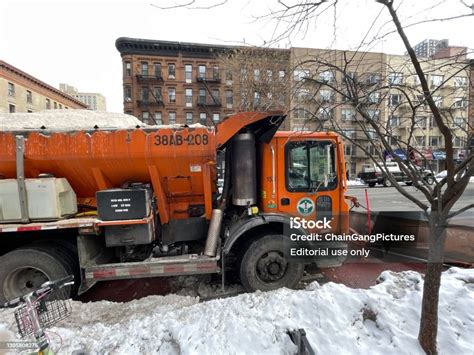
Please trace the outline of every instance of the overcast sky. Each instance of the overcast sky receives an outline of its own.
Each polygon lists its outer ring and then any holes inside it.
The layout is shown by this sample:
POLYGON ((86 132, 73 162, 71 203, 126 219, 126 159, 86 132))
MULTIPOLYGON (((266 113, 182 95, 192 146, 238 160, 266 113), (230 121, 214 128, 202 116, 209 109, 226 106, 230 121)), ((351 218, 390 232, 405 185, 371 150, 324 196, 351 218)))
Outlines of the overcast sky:
MULTIPOLYGON (((230 0, 224 5, 205 10, 180 9, 164 10, 149 5, 168 6, 175 4, 180 0, 116 1, 97 0, 75 1, 68 0, 47 1, 0 0, 0 58, 57 88, 61 81, 72 85, 84 92, 99 92, 106 96, 108 111, 123 112, 121 58, 115 47, 115 40, 119 37, 129 37, 175 41, 226 44, 246 44, 260 45, 271 40, 275 27, 275 22, 256 18, 268 14, 269 9, 277 9, 277 0, 230 0)), ((386 36, 383 40, 371 41, 374 37, 391 29, 391 25, 382 27, 387 20, 386 13, 374 0, 340 0, 335 13, 332 7, 315 23, 311 22, 306 31, 271 45, 282 48, 291 46, 323 48, 354 49, 358 47, 362 39, 366 37, 367 49, 395 54, 404 54, 404 49, 397 35, 386 36)), ((453 21, 429 23, 406 29, 413 45, 426 38, 449 39, 451 44, 474 48, 474 17, 469 17, 453 21)), ((424 19, 456 15, 470 12, 457 0, 410 0, 398 1, 405 24, 424 19)), ((195 0, 198 5, 203 6, 223 1, 195 0)), ((474 0, 464 0, 470 4, 474 0)))

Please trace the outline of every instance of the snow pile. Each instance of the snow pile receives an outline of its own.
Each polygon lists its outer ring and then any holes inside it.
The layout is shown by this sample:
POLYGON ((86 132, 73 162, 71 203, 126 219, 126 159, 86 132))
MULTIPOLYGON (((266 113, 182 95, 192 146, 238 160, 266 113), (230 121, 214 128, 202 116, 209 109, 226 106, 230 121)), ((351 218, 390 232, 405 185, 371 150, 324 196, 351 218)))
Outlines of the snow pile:
MULTIPOLYGON (((339 284, 329 283, 322 286, 314 282, 304 290, 297 291, 285 289, 264 293, 260 292, 200 303, 198 298, 173 295, 164 296, 153 296, 123 304, 104 301, 86 304, 73 301, 73 314, 69 321, 51 330, 62 337, 61 353, 70 353, 75 350, 82 350, 89 353, 204 354, 232 354, 239 353, 284 354, 294 353, 296 349, 287 334, 288 329, 304 328, 315 353, 355 354, 370 353, 397 354, 401 353, 420 354, 424 353, 417 342, 421 296, 423 281, 421 275, 415 272, 396 273, 385 271, 379 278, 380 283, 368 290, 352 289, 339 284)), ((472 335, 474 331, 474 271, 453 268, 443 274, 439 313, 439 353, 451 354, 472 353, 472 335)), ((15 328, 10 310, 1 312, 0 332, 15 328)), ((54 348, 58 349, 60 341, 58 336, 50 333, 54 348)))
POLYGON ((119 113, 114 113, 102 111, 76 110, 47 110, 35 113, 24 113, 0 114, 0 130, 37 130, 41 129, 52 130, 92 130, 97 128, 134 128, 137 126, 146 126, 145 124, 133 116, 119 113))
MULTIPOLYGON (((55 131, 107 129, 133 129, 140 127, 150 129, 161 129, 166 128, 179 129, 185 126, 181 124, 165 125, 148 125, 131 115, 101 111, 79 110, 69 110, 49 110, 33 113, 0 113, 0 130, 7 131, 40 130, 55 131)), ((199 123, 186 126, 194 129, 207 127, 199 123)), ((211 130, 214 128, 207 128, 211 130)))

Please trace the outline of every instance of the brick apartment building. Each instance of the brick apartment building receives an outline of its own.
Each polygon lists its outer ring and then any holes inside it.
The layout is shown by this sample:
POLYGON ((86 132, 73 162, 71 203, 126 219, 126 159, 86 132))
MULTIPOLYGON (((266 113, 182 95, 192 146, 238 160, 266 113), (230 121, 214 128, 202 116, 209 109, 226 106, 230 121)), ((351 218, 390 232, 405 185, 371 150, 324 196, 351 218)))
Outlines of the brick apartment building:
MULTIPOLYGON (((238 70, 227 67, 223 68, 223 57, 238 47, 125 38, 119 38, 116 42, 116 47, 122 56, 123 72, 124 112, 136 116, 146 123, 157 124, 172 124, 176 123, 185 124, 200 123, 208 125, 218 122, 225 116, 239 110, 244 100, 240 87, 243 76, 238 70)), ((289 100, 286 96, 278 105, 269 105, 271 109, 287 108, 289 100)), ((270 73, 274 80, 285 70, 266 70, 267 80, 270 73)), ((260 100, 259 92, 250 93, 257 109, 260 100)), ((258 81, 259 70, 255 69, 249 74, 258 81)), ((289 50, 283 50, 288 58, 282 65, 283 67, 289 63, 289 50)))
MULTIPOLYGON (((408 57, 378 53, 302 48, 293 48, 286 50, 265 49, 269 51, 279 51, 279 64, 271 69, 239 63, 242 68, 230 68, 220 59, 240 47, 121 38, 116 41, 116 46, 122 57, 123 69, 124 111, 141 119, 145 122, 161 124, 184 123, 189 124, 198 122, 209 125, 228 114, 249 108, 243 101, 252 101, 251 109, 266 96, 270 97, 269 109, 282 109, 289 113, 283 129, 300 130, 316 130, 318 125, 310 121, 311 114, 326 115, 370 150, 369 137, 358 132, 355 122, 356 111, 337 94, 327 89, 306 88, 301 84, 308 76, 341 82, 344 78, 321 65, 310 65, 307 61, 316 58, 324 58, 327 62, 340 67, 344 65, 346 58, 352 58, 352 62, 348 69, 353 76, 371 85, 389 86, 384 96, 373 94, 374 106, 370 110, 381 124, 393 127, 394 136, 392 141, 403 140, 412 134, 416 145, 437 172, 444 169, 443 141, 439 130, 426 107, 422 107, 417 111, 416 126, 411 133, 410 113, 402 95, 396 87, 408 86, 415 91, 421 87, 410 67, 408 57), (282 83, 290 90, 283 93, 284 98, 277 100, 275 94, 269 95, 254 84, 265 80, 282 83), (244 90, 256 91, 245 97, 244 90), (245 78, 250 78, 254 81, 244 85, 245 78)), ((461 159, 466 150, 466 133, 465 126, 468 120, 468 92, 472 82, 469 78, 470 74, 465 59, 445 58, 424 60, 422 64, 427 73, 427 78, 432 88, 445 84, 438 92, 435 99, 444 110, 449 110, 452 120, 449 124, 454 132, 455 159, 461 159)), ((359 148, 348 143, 345 152, 352 177, 361 171, 363 165, 370 162, 368 154, 359 148)))
POLYGON ((0 60, 0 113, 29 112, 35 112, 50 109, 84 109, 88 107, 81 102, 25 72, 17 68, 12 65, 0 60))

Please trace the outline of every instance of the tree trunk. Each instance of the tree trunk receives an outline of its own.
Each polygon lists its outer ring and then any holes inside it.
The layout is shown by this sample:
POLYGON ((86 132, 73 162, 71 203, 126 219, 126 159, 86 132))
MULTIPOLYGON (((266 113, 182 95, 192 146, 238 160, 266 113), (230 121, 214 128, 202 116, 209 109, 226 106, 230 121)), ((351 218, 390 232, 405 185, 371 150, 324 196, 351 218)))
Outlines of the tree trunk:
POLYGON ((436 212, 431 212, 429 220, 430 227, 429 246, 428 261, 426 273, 424 280, 422 306, 420 326, 418 338, 421 346, 426 353, 432 355, 437 354, 438 311, 439 293, 444 255, 444 250, 446 235, 446 218, 438 215, 436 212))

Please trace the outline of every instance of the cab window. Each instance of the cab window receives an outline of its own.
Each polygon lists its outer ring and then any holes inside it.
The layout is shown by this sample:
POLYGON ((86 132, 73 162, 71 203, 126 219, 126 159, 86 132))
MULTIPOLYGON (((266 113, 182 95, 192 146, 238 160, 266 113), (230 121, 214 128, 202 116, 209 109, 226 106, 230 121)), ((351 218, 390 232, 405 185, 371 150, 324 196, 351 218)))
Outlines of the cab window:
POLYGON ((335 152, 334 143, 327 141, 299 141, 297 142, 288 142, 285 148, 286 172, 286 187, 288 191, 307 191, 309 192, 314 191, 331 190, 336 188, 337 182, 335 152))

